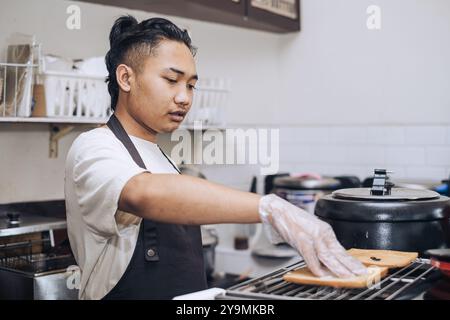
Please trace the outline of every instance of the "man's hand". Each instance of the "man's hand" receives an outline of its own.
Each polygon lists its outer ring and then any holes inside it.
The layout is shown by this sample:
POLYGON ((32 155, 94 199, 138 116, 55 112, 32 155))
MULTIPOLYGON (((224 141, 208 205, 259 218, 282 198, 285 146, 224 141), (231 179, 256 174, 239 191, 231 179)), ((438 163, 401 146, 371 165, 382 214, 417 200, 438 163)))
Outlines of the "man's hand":
POLYGON ((259 212, 263 223, 270 224, 283 239, 293 247, 299 251, 311 271, 317 276, 323 277, 332 274, 339 277, 344 278, 362 275, 368 273, 363 264, 348 254, 338 241, 330 225, 320 220, 313 215, 301 209, 273 194, 269 194, 260 199, 259 208, 259 212))

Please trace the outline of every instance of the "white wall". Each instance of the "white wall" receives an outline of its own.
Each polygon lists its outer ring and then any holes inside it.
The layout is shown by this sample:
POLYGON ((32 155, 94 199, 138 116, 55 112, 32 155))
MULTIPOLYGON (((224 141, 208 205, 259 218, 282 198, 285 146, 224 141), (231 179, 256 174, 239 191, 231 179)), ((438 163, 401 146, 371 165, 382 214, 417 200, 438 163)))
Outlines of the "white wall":
POLYGON ((283 36, 280 49, 281 87, 280 97, 284 99, 278 112, 277 123, 297 125, 349 125, 379 124, 383 125, 422 124, 450 124, 450 0, 303 0, 301 8, 302 29, 300 33, 283 36), (381 10, 381 30, 368 30, 366 26, 368 5, 378 5, 381 10))
POLYGON ((49 158, 49 132, 47 124, 12 124, 0 123, 0 203, 60 199, 64 199, 64 167, 65 157, 72 142, 86 127, 76 129, 76 131, 61 139, 58 148, 59 157, 52 159, 49 158))

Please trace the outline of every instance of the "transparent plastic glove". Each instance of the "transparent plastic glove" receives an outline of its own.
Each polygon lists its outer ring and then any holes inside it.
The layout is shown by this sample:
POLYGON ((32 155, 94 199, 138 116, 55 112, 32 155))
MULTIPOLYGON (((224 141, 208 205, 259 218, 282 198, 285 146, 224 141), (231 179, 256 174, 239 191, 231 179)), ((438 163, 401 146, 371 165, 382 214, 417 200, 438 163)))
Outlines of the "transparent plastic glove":
POLYGON ((301 254, 312 273, 320 277, 335 275, 342 278, 357 276, 366 274, 367 270, 362 263, 348 254, 338 241, 330 225, 322 221, 315 216, 299 208, 274 194, 269 194, 261 198, 259 204, 259 211, 263 224, 267 228, 274 228, 271 232, 271 239, 278 243, 281 237, 301 254))

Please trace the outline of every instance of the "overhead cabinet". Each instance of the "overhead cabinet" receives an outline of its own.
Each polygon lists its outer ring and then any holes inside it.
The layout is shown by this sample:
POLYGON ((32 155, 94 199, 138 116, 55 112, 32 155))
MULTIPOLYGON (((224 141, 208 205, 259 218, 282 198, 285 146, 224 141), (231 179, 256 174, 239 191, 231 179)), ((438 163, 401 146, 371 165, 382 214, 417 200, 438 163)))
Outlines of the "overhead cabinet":
POLYGON ((211 22, 219 23, 252 29, 280 33, 294 32, 300 30, 300 0, 125 0, 78 0, 84 2, 88 2, 121 7, 182 17, 211 22))

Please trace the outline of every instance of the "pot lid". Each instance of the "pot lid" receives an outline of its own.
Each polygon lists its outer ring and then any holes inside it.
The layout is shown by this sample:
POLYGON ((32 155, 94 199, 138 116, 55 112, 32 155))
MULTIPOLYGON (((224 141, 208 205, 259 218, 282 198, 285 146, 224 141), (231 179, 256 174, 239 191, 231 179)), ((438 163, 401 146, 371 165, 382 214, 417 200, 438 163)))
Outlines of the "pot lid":
POLYGON ((347 189, 342 189, 332 192, 332 196, 339 199, 364 200, 371 200, 378 201, 376 200, 389 201, 404 201, 413 200, 417 201, 424 200, 438 199, 440 196, 438 193, 430 190, 423 190, 404 188, 392 188, 390 194, 380 195, 375 195, 371 193, 371 188, 351 188, 347 189))
POLYGON ((284 188, 302 190, 335 190, 341 186, 339 181, 335 179, 331 178, 322 178, 320 179, 312 177, 299 177, 285 176, 281 177, 275 178, 273 184, 275 188, 284 188))
POLYGON ((421 190, 405 188, 396 188, 394 184, 389 180, 388 171, 385 169, 374 169, 374 177, 371 188, 359 188, 341 189, 334 192, 319 199, 315 208, 315 214, 320 217, 325 219, 336 220, 376 222, 387 221, 391 222, 396 221, 426 221, 446 219, 450 218, 450 206, 449 198, 440 195, 436 192, 429 190, 421 190))
POLYGON ((319 199, 315 207, 315 214, 319 217, 326 220, 342 220, 354 222, 362 221, 369 222, 373 222, 416 221, 426 221, 446 219, 450 219, 450 201, 448 197, 444 196, 433 198, 415 200, 411 199, 388 199, 386 195, 381 198, 376 199, 370 198, 366 199, 358 198, 339 198, 331 194, 323 196, 319 199))

